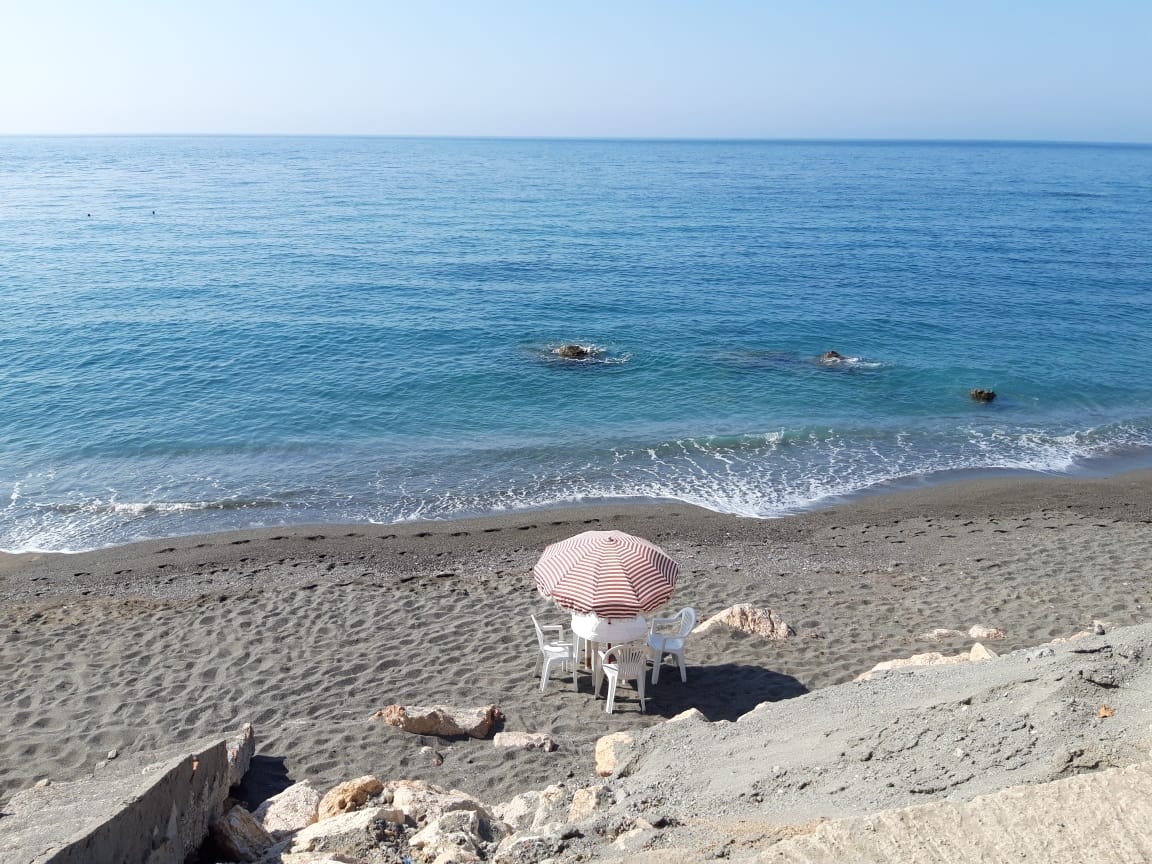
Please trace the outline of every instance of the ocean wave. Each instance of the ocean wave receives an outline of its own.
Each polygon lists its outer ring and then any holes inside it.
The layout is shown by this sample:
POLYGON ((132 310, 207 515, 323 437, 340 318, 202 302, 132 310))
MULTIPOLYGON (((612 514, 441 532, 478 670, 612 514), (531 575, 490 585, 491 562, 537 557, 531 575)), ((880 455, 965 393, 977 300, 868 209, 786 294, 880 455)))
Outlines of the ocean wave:
POLYGON ((1152 417, 1142 421, 1071 430, 972 424, 943 431, 938 428, 881 429, 785 428, 738 435, 692 437, 585 452, 581 457, 562 447, 479 451, 406 467, 404 476, 386 472, 343 473, 281 497, 240 496, 199 501, 123 501, 94 498, 76 501, 29 500, 27 488, 14 488, 10 505, 0 512, 0 547, 6 551, 67 551, 181 534, 288 524, 360 522, 385 523, 459 518, 608 501, 678 501, 729 514, 765 519, 827 506, 865 494, 984 473, 1076 475, 1152 466, 1152 417))

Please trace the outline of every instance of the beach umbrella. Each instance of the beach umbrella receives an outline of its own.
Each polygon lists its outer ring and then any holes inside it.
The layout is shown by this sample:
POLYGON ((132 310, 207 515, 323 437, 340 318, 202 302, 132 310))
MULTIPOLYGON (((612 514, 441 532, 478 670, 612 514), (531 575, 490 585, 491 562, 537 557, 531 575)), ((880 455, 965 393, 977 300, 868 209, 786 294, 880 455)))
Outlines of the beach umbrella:
POLYGON ((667 603, 674 591, 679 565, 655 544, 620 531, 587 531, 548 546, 533 569, 534 582, 541 594, 550 598, 561 608, 602 618, 632 618, 643 613, 655 611, 667 603))

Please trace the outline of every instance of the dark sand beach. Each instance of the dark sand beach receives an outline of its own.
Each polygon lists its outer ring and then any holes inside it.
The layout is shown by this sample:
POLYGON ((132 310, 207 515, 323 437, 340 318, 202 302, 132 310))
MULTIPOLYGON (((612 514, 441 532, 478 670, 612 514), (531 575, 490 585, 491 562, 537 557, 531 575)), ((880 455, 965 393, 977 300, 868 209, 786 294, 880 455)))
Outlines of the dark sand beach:
POLYGON ((1152 471, 1098 480, 1036 479, 989 480, 872 497, 816 512, 773 520, 743 519, 676 504, 522 512, 486 519, 396 525, 325 525, 184 537, 76 554, 0 556, 0 801, 44 777, 63 782, 97 771, 110 750, 131 754, 254 723, 259 744, 249 804, 288 781, 310 778, 321 788, 357 775, 419 778, 495 801, 566 778, 592 775, 594 741, 607 732, 650 725, 694 705, 710 720, 734 719, 763 703, 849 680, 881 660, 933 650, 955 653, 972 645, 968 636, 931 644, 917 637, 933 628, 998 627, 1008 638, 988 646, 1002 652, 1070 635, 1101 619, 1117 626, 1146 622, 1151 608, 1152 471), (704 618, 738 602, 771 608, 797 630, 783 643, 716 629, 689 642, 687 685, 670 669, 650 691, 649 713, 641 714, 630 690, 622 690, 616 713, 608 716, 583 675, 578 692, 558 673, 542 696, 535 673, 536 646, 529 613, 566 626, 568 617, 535 592, 529 570, 547 544, 584 530, 611 528, 639 535, 664 547, 683 567, 671 608, 692 604, 704 618), (552 732, 560 746, 554 753, 497 750, 490 741, 422 739, 369 719, 389 703, 501 705, 508 730, 552 732), (423 745, 443 756, 438 765, 423 745))

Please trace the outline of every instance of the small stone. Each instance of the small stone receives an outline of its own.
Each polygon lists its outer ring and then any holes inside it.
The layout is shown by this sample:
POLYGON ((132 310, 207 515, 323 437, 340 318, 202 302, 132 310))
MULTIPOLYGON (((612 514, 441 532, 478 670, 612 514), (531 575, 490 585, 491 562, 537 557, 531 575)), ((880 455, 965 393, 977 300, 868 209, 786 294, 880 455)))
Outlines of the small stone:
POLYGON ((113 749, 108 752, 106 759, 110 761, 116 759, 119 754, 117 749, 113 749))
POLYGON ((43 778, 35 783, 34 788, 40 789, 45 788, 51 785, 51 780, 47 778, 43 778))

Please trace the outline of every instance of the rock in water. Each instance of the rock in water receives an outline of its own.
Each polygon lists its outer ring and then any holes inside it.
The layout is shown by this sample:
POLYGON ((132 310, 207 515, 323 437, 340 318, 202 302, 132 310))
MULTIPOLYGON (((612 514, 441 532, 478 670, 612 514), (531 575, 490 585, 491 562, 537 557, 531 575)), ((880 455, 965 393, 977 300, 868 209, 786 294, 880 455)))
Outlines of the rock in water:
POLYGON ((993 390, 976 388, 971 390, 969 394, 971 399, 978 402, 989 403, 995 399, 997 394, 993 390))
POLYGON ((554 353, 563 358, 570 359, 586 359, 592 356, 593 352, 590 348, 576 344, 568 344, 560 347, 554 350, 554 353))

